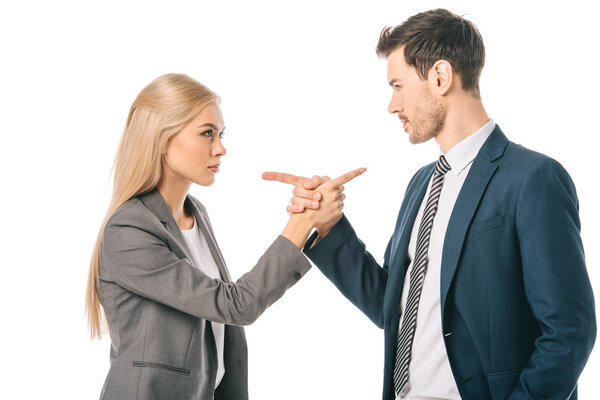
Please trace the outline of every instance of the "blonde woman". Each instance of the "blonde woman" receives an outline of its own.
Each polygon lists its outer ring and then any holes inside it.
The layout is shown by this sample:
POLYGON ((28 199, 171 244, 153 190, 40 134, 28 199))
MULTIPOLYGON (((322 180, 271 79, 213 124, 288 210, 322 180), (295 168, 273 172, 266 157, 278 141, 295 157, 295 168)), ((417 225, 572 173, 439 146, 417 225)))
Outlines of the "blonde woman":
POLYGON ((101 337, 106 319, 112 344, 110 355, 111 365, 101 393, 101 399, 247 399, 247 352, 243 326, 253 323, 265 309, 278 299, 308 271, 310 265, 300 250, 312 228, 335 223, 341 217, 343 184, 364 171, 359 169, 328 183, 329 191, 317 190, 322 198, 318 209, 292 214, 287 225, 252 269, 235 282, 231 280, 204 207, 197 199, 187 193, 192 183, 209 187, 214 181, 222 158, 226 152, 222 140, 224 126, 218 96, 200 83, 183 74, 167 74, 156 79, 140 92, 132 105, 115 160, 113 197, 95 245, 89 273, 86 306, 92 337, 101 337))

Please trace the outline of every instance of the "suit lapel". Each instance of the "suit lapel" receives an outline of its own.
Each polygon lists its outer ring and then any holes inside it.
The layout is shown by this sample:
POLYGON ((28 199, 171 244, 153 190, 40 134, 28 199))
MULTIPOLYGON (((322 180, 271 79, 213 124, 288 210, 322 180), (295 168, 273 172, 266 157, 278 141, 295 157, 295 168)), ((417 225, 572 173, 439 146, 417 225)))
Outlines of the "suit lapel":
MULTIPOLYGON (((398 310, 399 304, 408 264, 408 247, 410 240, 415 219, 427 190, 431 176, 435 167, 435 163, 432 163, 430 167, 426 169, 420 182, 415 185, 415 190, 410 193, 407 206, 408 212, 399 225, 396 232, 399 236, 391 251, 390 258, 390 267, 389 271, 390 277, 388 281, 390 285, 389 290, 390 296, 388 301, 395 311, 387 314, 394 317, 399 317, 398 310)), ((397 325, 397 321, 392 321, 393 326, 397 325)))
POLYGON ((399 230, 401 233, 397 248, 398 249, 403 249, 401 254, 394 252, 395 256, 399 256, 398 260, 404 268, 401 269, 404 275, 407 264, 408 250, 408 246, 416 217, 424 197, 426 193, 431 176, 435 167, 434 163, 425 174, 424 178, 417 187, 417 190, 415 194, 412 198, 408 206, 408 213, 407 218, 403 220, 399 230))
POLYGON ((185 244, 184 238, 178 225, 165 202, 163 197, 156 187, 147 192, 139 195, 140 200, 145 204, 148 209, 154 213, 169 233, 174 239, 175 249, 180 251, 184 257, 191 261, 192 260, 191 255, 185 244))
POLYGON ((490 181, 499 166, 495 161, 502 156, 507 145, 508 141, 497 124, 494 130, 483 145, 473 162, 466 179, 461 189, 452 212, 444 240, 441 269, 441 311, 444 316, 445 301, 454 276, 456 271, 467 231, 475 212, 490 181))
MULTIPOLYGON (((179 249, 180 255, 188 259, 193 265, 193 259, 178 225, 165 202, 159 190, 155 187, 147 192, 139 195, 140 200, 145 204, 148 209, 154 213, 169 233, 174 239, 174 244, 171 242, 171 246, 175 251, 179 249)), ((196 219, 198 227, 206 239, 212 255, 220 271, 223 280, 229 281, 230 278, 225 267, 223 258, 216 244, 213 233, 204 217, 188 193, 184 202, 184 207, 191 211, 196 219)))

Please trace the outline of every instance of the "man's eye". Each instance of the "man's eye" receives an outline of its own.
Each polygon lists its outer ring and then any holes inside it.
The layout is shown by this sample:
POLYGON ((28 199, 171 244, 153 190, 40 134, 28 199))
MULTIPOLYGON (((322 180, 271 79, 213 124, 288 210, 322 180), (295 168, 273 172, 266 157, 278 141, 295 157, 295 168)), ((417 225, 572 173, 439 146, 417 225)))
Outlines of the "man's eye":
POLYGON ((208 137, 212 137, 213 135, 213 130, 211 129, 208 130, 203 132, 202 135, 208 137))
POLYGON ((395 91, 399 91, 401 87, 402 86, 396 85, 394 85, 394 89, 395 91))

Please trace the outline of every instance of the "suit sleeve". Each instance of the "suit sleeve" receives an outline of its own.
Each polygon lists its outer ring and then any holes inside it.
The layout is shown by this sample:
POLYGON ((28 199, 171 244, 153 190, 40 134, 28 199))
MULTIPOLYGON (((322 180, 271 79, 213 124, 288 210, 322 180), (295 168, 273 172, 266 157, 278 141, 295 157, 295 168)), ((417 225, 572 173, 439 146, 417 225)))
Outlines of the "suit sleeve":
POLYGON ((387 247, 383 269, 379 266, 370 253, 366 251, 365 246, 358 238, 354 230, 344 215, 336 226, 311 249, 312 244, 317 235, 314 233, 307 242, 303 251, 323 273, 342 293, 349 300, 364 313, 379 327, 383 329, 383 301, 386 284, 391 240, 387 247))
POLYGON ((569 176, 558 162, 544 157, 527 171, 519 196, 516 217, 517 231, 521 254, 523 277, 527 299, 542 332, 535 342, 535 349, 522 372, 520 379, 510 398, 515 399, 567 399, 574 389, 595 341, 596 327, 593 293, 585 265, 583 246, 580 236, 580 223, 578 213, 578 202, 574 186, 569 176))
POLYGON ((146 226, 141 226, 132 209, 124 209, 109 219, 103 235, 101 251, 100 279, 109 280, 134 293, 200 318, 231 325, 248 325, 254 322, 266 308, 276 301, 310 269, 310 263, 293 243, 282 236, 277 237, 252 270, 245 274, 236 282, 226 282, 219 279, 213 279, 191 265, 186 258, 181 259, 158 237, 146 226))

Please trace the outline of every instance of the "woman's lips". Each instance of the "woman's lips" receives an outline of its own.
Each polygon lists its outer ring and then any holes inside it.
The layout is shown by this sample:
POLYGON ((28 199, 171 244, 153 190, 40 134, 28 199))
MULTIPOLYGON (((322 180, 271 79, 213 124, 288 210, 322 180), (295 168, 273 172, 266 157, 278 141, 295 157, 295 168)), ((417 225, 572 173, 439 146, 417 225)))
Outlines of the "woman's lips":
POLYGON ((218 173, 219 171, 219 165, 215 165, 217 166, 211 166, 207 168, 209 169, 214 173, 218 173))

